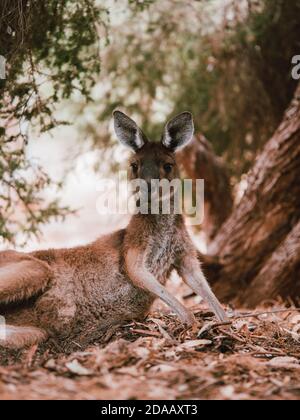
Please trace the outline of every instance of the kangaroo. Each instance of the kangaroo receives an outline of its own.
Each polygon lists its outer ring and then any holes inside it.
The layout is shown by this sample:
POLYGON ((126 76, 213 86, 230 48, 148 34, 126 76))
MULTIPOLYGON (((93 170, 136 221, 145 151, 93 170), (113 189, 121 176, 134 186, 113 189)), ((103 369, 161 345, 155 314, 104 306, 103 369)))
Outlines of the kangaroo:
MULTIPOLYGON (((0 308, 7 322, 6 337, 0 340, 0 346, 7 348, 20 348, 40 343, 53 336, 60 338, 78 336, 83 331, 102 330, 129 320, 143 319, 149 312, 152 304, 157 297, 163 300, 178 316, 182 322, 188 326, 195 325, 195 318, 192 312, 186 308, 165 288, 165 284, 172 271, 176 270, 190 288, 205 299, 220 321, 226 321, 226 314, 210 288, 202 272, 197 256, 197 251, 186 229, 182 214, 134 214, 127 228, 102 237, 89 245, 68 249, 56 249, 26 253, 11 251, 0 252, 0 308)), ((170 181, 179 177, 179 170, 176 161, 176 151, 187 144, 193 138, 194 128, 192 115, 186 111, 167 123, 160 143, 150 142, 134 121, 120 111, 115 111, 113 115, 116 136, 122 144, 130 148, 133 153, 129 163, 130 180, 141 179, 150 184, 152 179, 166 179, 170 181)))

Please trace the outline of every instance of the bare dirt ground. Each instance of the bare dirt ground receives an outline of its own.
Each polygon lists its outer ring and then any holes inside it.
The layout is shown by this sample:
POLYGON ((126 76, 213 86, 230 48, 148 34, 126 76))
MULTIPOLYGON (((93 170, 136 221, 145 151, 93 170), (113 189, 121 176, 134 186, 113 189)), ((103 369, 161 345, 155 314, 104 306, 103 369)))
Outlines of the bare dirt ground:
POLYGON ((211 314, 198 305, 195 309, 200 326, 193 331, 184 329, 173 314, 153 312, 144 323, 133 323, 110 330, 95 343, 87 348, 80 348, 77 344, 73 343, 79 349, 66 355, 66 349, 49 344, 47 349, 34 347, 20 353, 9 353, 0 349, 0 399, 211 399, 245 400, 254 399, 283 399, 296 400, 300 398, 300 311, 277 306, 266 309, 256 310, 255 313, 270 312, 257 315, 247 316, 246 312, 236 311, 231 325, 218 325, 211 314))

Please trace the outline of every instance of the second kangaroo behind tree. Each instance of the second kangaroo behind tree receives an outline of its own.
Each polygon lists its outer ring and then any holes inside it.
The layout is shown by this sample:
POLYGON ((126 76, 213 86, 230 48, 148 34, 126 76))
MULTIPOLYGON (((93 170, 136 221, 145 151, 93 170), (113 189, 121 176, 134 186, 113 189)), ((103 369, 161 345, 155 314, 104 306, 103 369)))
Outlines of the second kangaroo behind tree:
MULTIPOLYGON (((72 337, 79 337, 85 333, 106 329, 113 325, 134 319, 141 319, 147 315, 155 298, 159 297, 178 315, 182 322, 190 326, 196 322, 193 313, 182 305, 164 286, 173 269, 176 270, 191 289, 205 299, 220 321, 226 320, 226 314, 210 288, 202 272, 197 256, 197 251, 190 238, 181 215, 174 214, 137 214, 133 216, 127 228, 102 237, 90 245, 69 249, 62 249, 24 253, 9 251, 0 252, 0 313, 7 319, 6 336, 0 340, 0 346, 5 347, 18 348, 35 344, 43 341, 52 336, 62 339, 72 337)), ((130 163, 131 179, 141 179, 150 184, 152 179, 159 180, 166 179, 170 181, 179 177, 175 156, 176 150, 187 144, 192 138, 194 131, 192 115, 186 112, 179 115, 167 123, 160 143, 151 143, 134 121, 119 111, 114 111, 115 132, 120 142, 134 151, 130 163)))

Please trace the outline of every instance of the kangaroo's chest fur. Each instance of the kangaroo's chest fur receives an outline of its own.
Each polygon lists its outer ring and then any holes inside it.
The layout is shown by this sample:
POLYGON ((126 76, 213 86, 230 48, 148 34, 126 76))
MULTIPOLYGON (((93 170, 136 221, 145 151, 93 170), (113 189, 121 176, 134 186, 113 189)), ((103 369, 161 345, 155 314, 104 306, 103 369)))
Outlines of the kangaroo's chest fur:
POLYGON ((166 279, 174 267, 178 254, 180 254, 184 246, 185 239, 183 233, 185 231, 183 222, 181 218, 175 215, 154 215, 150 216, 142 216, 136 217, 128 227, 124 245, 124 253, 128 249, 136 248, 145 255, 145 259, 146 267, 161 283, 165 283, 166 279))
POLYGON ((145 252, 146 256, 146 265, 150 272, 156 276, 160 281, 160 282, 165 283, 167 277, 175 262, 178 249, 179 239, 176 231, 176 227, 172 226, 170 223, 158 223, 158 227, 154 234, 150 237, 147 243, 145 252))

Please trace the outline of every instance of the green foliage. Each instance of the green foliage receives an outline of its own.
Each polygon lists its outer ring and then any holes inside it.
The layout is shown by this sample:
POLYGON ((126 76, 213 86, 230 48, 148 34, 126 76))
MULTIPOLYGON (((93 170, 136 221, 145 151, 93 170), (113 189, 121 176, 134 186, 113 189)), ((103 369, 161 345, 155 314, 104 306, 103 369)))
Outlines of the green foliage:
POLYGON ((63 99, 70 98, 74 92, 78 92, 86 99, 90 99, 89 94, 100 70, 99 39, 96 25, 107 26, 107 10, 97 6, 93 0, 2 0, 0 6, 0 54, 7 59, 7 78, 0 81, 0 205, 0 238, 13 244, 18 233, 38 235, 40 225, 55 217, 65 217, 69 209, 60 207, 57 201, 43 203, 43 193, 45 188, 51 185, 51 181, 41 168, 32 165, 26 160, 25 151, 28 124, 42 132, 48 131, 62 122, 55 120, 53 114, 56 104, 63 99))
MULTIPOLYGON (((0 144, 0 174, 1 186, 0 199, 1 203, 0 214, 0 236, 6 241, 15 244, 16 234, 22 232, 22 241, 26 241, 29 236, 39 234, 39 226, 44 223, 53 218, 64 218, 70 211, 68 208, 59 206, 57 199, 49 203, 44 203, 42 195, 38 194, 46 188, 50 186, 51 181, 38 166, 35 167, 24 160, 23 152, 22 148, 14 147, 13 149, 7 142, 0 144)), ((18 242, 21 245, 25 242, 18 242)))

